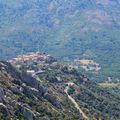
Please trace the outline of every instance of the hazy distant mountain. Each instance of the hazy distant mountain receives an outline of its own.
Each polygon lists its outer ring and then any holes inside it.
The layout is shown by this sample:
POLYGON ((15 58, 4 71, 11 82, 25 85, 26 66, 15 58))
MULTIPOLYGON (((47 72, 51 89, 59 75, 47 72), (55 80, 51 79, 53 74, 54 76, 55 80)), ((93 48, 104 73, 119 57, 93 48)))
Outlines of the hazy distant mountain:
POLYGON ((58 58, 62 58, 68 57, 72 59, 76 57, 85 58, 91 58, 95 60, 102 65, 102 74, 109 76, 119 77, 120 69, 119 64, 120 66, 120 51, 119 53, 120 47, 120 39, 119 41, 120 35, 120 0, 19 0, 15 1, 7 0, 0 0, 0 51, 1 59, 10 58, 14 56, 23 52, 36 51, 38 50, 50 52, 54 56, 58 58))

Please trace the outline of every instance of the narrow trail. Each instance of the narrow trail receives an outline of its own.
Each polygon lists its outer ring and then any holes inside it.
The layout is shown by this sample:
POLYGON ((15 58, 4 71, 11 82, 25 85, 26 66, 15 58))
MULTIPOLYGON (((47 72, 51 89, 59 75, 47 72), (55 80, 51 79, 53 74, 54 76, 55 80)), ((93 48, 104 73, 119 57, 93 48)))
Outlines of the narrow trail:
POLYGON ((67 83, 68 86, 64 89, 66 90, 64 90, 67 95, 69 99, 70 101, 71 99, 71 101, 75 106, 76 109, 78 109, 80 114, 82 114, 82 115, 85 120, 89 120, 89 119, 82 110, 77 103, 74 98, 73 98, 68 94, 69 86, 71 86, 75 84, 73 83, 67 83))

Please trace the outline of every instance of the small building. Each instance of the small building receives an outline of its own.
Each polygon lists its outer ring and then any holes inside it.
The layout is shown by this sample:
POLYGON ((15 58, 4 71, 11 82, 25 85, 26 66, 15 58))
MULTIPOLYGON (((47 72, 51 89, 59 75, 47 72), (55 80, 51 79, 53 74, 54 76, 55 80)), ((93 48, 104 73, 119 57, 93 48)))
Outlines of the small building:
POLYGON ((46 72, 44 71, 40 69, 40 71, 39 69, 36 73, 35 71, 35 75, 36 75, 46 72))
POLYGON ((28 74, 32 75, 35 74, 35 71, 33 70, 28 70, 26 71, 27 73, 28 74))

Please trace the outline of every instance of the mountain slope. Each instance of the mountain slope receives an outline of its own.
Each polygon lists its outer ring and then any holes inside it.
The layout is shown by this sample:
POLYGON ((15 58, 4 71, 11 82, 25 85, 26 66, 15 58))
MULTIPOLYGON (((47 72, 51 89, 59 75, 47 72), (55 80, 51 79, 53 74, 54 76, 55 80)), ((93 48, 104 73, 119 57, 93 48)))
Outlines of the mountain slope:
POLYGON ((88 118, 95 119, 106 119, 110 118, 111 120, 116 119, 120 119, 119 110, 120 112, 120 107, 119 103, 120 97, 116 95, 111 94, 96 84, 92 82, 87 78, 83 75, 77 71, 61 64, 51 58, 52 62, 47 60, 47 63, 42 61, 43 65, 39 67, 43 72, 36 73, 36 75, 29 75, 27 70, 32 68, 32 69, 37 71, 39 64, 33 61, 34 64, 29 64, 26 60, 23 64, 19 62, 19 70, 17 70, 10 63, 6 62, 0 62, 0 113, 1 119, 23 119, 34 120, 32 119, 40 120, 44 119, 49 120, 75 120, 88 118), (73 84, 67 84, 71 82, 73 84), (72 98, 72 101, 69 99, 72 98), (66 90, 67 87, 67 92, 66 90))
MULTIPOLYGON (((37 119, 51 119, 53 120, 57 118, 59 119, 63 119, 68 118, 68 114, 71 119, 75 117, 74 112, 71 116, 69 113, 67 109, 65 108, 64 108, 66 111, 65 115, 62 111, 62 106, 53 94, 53 92, 47 91, 47 88, 46 88, 41 85, 40 86, 40 82, 33 78, 27 75, 23 74, 22 75, 13 68, 10 64, 5 62, 1 62, 0 65, 1 70, 0 79, 0 92, 1 96, 0 97, 0 103, 1 101, 0 107, 1 119, 26 119, 30 120, 37 119)), ((70 108, 74 107, 73 106, 72 104, 70 108)), ((72 109, 76 111, 74 108, 72 109)))

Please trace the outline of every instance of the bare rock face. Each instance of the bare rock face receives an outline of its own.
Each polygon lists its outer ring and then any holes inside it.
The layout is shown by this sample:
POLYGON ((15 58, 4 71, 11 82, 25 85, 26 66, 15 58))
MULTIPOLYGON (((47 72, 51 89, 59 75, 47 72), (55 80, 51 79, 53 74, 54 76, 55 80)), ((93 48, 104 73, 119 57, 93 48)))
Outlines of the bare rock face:
POLYGON ((4 92, 3 88, 0 87, 0 101, 1 103, 4 97, 4 92))
POLYGON ((27 120, 34 120, 35 115, 34 114, 30 109, 23 106, 20 106, 20 109, 23 114, 27 120))
POLYGON ((0 103, 0 113, 4 114, 3 115, 3 119, 4 118, 9 115, 8 112, 7 107, 2 103, 0 103))
POLYGON ((23 73, 22 72, 21 81, 34 88, 38 90, 39 90, 39 92, 41 96, 45 94, 46 91, 44 87, 40 85, 40 82, 39 81, 35 79, 30 76, 23 73))

